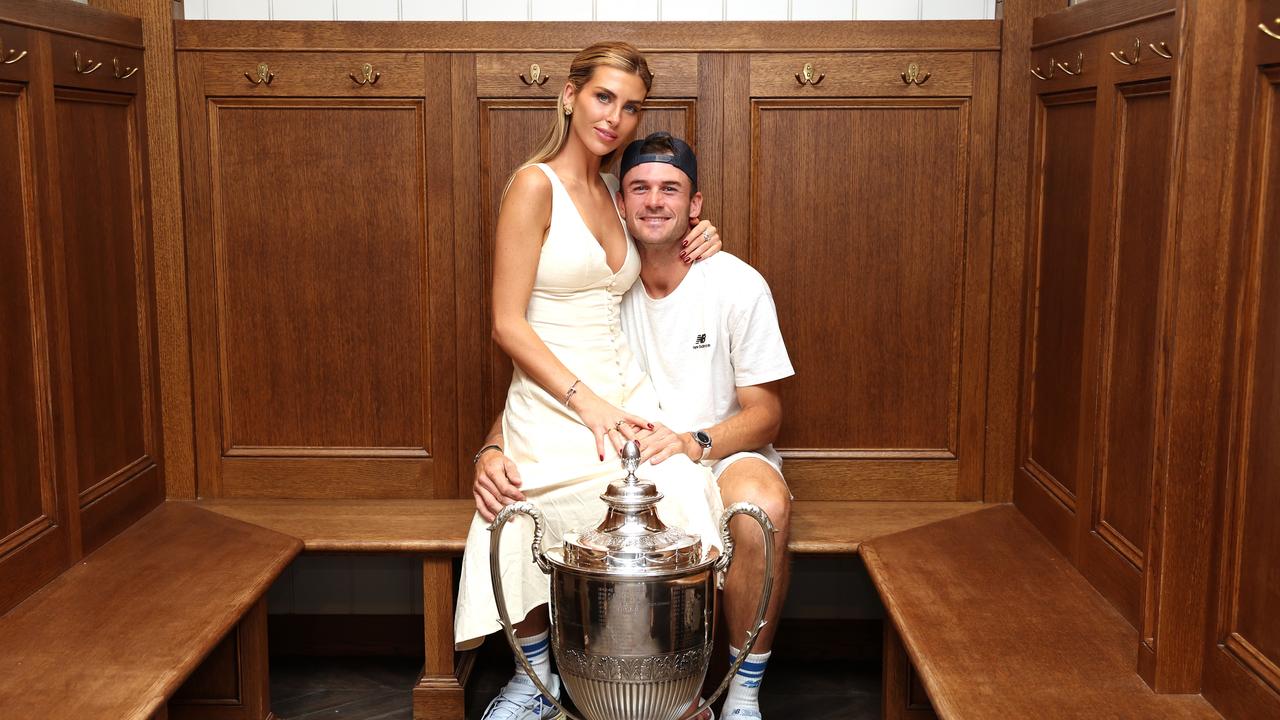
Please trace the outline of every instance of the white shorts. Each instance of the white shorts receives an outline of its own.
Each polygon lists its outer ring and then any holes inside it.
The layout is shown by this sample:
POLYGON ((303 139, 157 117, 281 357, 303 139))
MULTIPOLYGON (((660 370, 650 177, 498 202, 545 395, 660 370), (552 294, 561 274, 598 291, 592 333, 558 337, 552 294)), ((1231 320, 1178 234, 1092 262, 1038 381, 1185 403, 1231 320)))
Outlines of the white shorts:
POLYGON ((786 482, 781 466, 781 458, 772 453, 773 457, 754 451, 741 451, 733 454, 714 462, 711 467, 713 476, 718 486, 720 475, 733 464, 744 459, 757 459, 767 464, 774 469, 787 488, 790 499, 794 500, 794 496, 786 482))

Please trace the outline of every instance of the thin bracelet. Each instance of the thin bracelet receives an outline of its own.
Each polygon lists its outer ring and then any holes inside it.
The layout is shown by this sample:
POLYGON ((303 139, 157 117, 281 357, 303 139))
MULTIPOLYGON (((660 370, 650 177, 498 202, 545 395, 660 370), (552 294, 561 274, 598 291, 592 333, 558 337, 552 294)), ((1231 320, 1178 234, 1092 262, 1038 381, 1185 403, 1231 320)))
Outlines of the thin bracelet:
POLYGON ((569 388, 566 393, 563 400, 564 405, 568 407, 572 397, 576 394, 576 387, 581 381, 576 379, 573 384, 569 388))
POLYGON ((484 453, 490 450, 496 450, 503 453, 502 447, 496 444, 488 444, 480 449, 473 457, 473 465, 478 463, 478 461, 484 453))

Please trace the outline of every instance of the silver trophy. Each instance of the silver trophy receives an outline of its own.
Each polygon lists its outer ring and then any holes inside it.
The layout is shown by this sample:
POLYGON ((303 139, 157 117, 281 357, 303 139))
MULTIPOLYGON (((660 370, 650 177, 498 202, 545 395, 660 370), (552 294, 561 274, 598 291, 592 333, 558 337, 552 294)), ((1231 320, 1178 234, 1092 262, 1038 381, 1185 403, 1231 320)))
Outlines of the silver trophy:
POLYGON ((564 534, 564 546, 542 551, 543 518, 532 502, 518 502, 504 507, 491 525, 491 578, 500 619, 515 655, 542 694, 570 719, 581 720, 566 710, 543 685, 521 650, 507 610, 501 580, 499 550, 503 526, 518 513, 534 519, 533 560, 551 579, 551 646, 565 687, 585 720, 685 720, 704 712, 723 692, 754 645, 764 622, 773 584, 773 525, 765 512, 751 503, 737 503, 725 510, 719 522, 724 554, 704 558, 701 538, 660 522, 654 506, 663 498, 652 483, 639 481, 634 473, 641 459, 637 443, 627 442, 622 454, 626 480, 611 484, 602 498, 607 505, 604 519, 597 528, 564 534), (695 708, 710 662, 717 573, 726 571, 732 561, 733 545, 728 528, 731 519, 740 513, 756 518, 765 536, 765 570, 756 618, 737 658, 712 696, 695 708))

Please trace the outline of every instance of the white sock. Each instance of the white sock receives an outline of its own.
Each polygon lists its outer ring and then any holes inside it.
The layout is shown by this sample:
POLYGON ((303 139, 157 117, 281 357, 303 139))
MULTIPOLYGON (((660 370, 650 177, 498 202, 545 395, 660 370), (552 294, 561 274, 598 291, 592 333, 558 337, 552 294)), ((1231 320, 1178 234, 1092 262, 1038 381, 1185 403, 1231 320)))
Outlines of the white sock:
MULTIPOLYGON (((537 674, 538 679, 552 690, 549 686, 551 681, 549 631, 544 631, 537 635, 517 638, 522 650, 537 674)), ((533 686, 522 664, 517 659, 515 671, 514 681, 533 686)))
MULTIPOLYGON (((731 681, 721 712, 721 717, 727 720, 732 717, 733 711, 738 709, 759 711, 758 699, 760 687, 768 660, 771 656, 771 652, 749 654, 731 681)), ((730 646, 730 662, 735 661, 740 653, 739 649, 730 646)))

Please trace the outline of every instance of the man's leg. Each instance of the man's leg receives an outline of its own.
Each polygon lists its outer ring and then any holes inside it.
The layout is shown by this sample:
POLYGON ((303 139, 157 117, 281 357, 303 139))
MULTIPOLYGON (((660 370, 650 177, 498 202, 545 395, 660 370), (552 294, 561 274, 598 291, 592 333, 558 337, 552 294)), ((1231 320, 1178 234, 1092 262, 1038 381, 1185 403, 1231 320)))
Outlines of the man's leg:
MULTIPOLYGON (((546 720, 563 717, 548 701, 541 696, 520 662, 516 659, 516 668, 512 679, 489 705, 482 716, 483 720, 546 720)), ((515 624, 517 638, 522 650, 542 683, 558 697, 559 693, 559 680, 550 672, 549 619, 547 605, 542 605, 532 610, 524 620, 515 624)))
MULTIPOLYGON (((726 700, 722 716, 727 719, 735 709, 756 709, 755 700, 789 585, 789 556, 787 550, 791 504, 789 488, 772 465, 758 458, 744 458, 733 463, 719 475, 719 485, 725 507, 740 501, 752 502, 766 512, 777 530, 773 537, 774 557, 772 596, 765 617, 767 622, 752 650, 752 656, 735 677, 726 700)), ((762 579, 764 575, 765 542, 757 523, 749 517, 739 516, 732 519, 730 528, 734 543, 734 557, 724 584, 724 603, 730 646, 740 651, 758 607, 762 579)))

